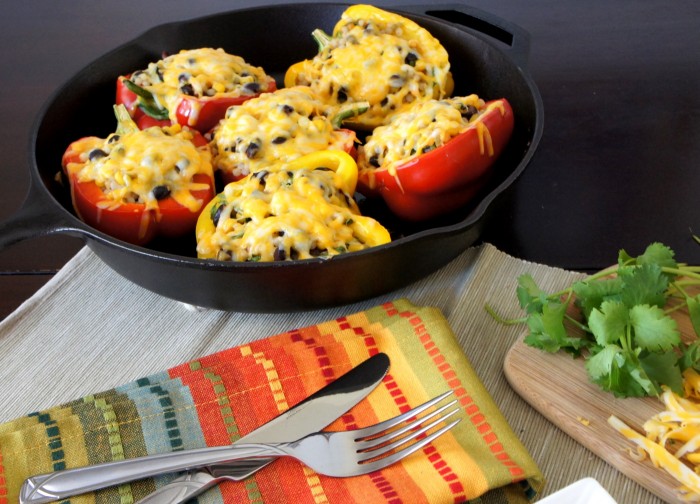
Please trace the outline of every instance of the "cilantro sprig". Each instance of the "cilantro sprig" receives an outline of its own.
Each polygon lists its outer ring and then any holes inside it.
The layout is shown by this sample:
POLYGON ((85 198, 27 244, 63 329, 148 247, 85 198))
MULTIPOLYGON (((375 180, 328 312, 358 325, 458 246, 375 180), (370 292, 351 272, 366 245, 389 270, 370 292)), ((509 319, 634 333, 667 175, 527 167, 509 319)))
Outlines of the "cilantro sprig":
POLYGON ((618 397, 638 397, 659 395, 665 386, 682 395, 682 372, 688 368, 700 369, 700 342, 684 343, 676 322, 671 315, 676 310, 687 308, 695 334, 700 336, 700 294, 692 294, 692 286, 700 286, 700 267, 677 263, 673 249, 660 243, 651 243, 641 255, 633 257, 621 249, 616 265, 584 279, 559 292, 547 293, 538 287, 531 275, 525 274, 518 278, 517 296, 525 317, 505 321, 487 306, 487 310, 499 321, 509 324, 525 323, 529 330, 524 343, 551 353, 563 351, 586 360, 585 366, 591 381, 618 397))

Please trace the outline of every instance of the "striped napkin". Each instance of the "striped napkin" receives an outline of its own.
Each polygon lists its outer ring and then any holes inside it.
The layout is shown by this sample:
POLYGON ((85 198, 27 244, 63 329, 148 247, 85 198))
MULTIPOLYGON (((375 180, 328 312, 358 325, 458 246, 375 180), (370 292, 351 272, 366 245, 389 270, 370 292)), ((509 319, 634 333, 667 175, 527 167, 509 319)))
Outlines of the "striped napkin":
MULTIPOLYGON (((112 389, 21 417, 0 426, 0 503, 16 503, 21 483, 31 475, 102 462, 178 450, 229 444, 291 407, 377 352, 388 353, 392 365, 381 385, 364 400, 326 429, 330 430, 358 429, 394 416, 452 388, 463 410, 463 421, 451 431, 399 463, 375 473, 349 478, 324 477, 291 458, 280 459, 241 483, 227 482, 197 498, 199 503, 342 503, 360 501, 367 503, 455 503, 481 498, 481 502, 525 502, 533 500, 544 484, 541 473, 500 412, 472 368, 442 313, 436 308, 415 306, 407 300, 400 299, 351 315, 224 350, 112 389)), ((69 499, 69 503, 133 503, 179 475, 166 475, 69 499)))

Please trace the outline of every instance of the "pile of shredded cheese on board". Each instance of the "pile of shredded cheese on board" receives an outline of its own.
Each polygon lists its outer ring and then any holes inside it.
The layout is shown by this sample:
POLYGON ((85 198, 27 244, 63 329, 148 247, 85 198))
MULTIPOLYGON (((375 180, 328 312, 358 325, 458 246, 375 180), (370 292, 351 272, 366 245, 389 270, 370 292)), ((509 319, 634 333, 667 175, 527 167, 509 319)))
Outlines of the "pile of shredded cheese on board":
POLYGON ((700 374, 691 369, 684 371, 684 398, 669 389, 665 390, 660 398, 666 409, 646 421, 643 427, 645 435, 641 434, 613 415, 608 420, 609 424, 638 447, 633 456, 642 460, 648 457, 655 467, 660 467, 675 478, 681 485, 679 492, 682 499, 689 502, 700 502, 700 374))

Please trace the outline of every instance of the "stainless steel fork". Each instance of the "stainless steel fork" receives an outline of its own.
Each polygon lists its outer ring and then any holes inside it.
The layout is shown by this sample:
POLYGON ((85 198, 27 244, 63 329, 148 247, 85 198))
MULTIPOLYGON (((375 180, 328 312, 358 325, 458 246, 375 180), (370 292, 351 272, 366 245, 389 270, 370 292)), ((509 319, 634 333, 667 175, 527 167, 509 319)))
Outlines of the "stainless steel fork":
MULTIPOLYGON (((422 416, 418 416, 450 395, 449 391, 403 414, 375 425, 358 430, 339 432, 320 432, 289 443, 261 444, 241 444, 176 452, 90 466, 44 475, 40 479, 28 480, 19 499, 22 504, 34 504, 45 503, 105 487, 166 473, 193 469, 214 467, 218 464, 231 463, 239 464, 241 459, 255 459, 260 457, 281 456, 293 457, 306 464, 320 474, 337 477, 347 477, 369 473, 391 465, 423 447, 455 426, 460 420, 455 420, 441 426, 445 420, 460 411, 454 400, 422 416)), ((227 479, 240 480, 235 474, 225 474, 211 477, 216 482, 227 479)), ((174 502, 170 497, 166 500, 153 500, 148 497, 139 503, 174 502)), ((186 500, 196 495, 187 493, 186 500)))
MULTIPOLYGON (((293 443, 261 444, 250 444, 246 446, 265 446, 280 450, 274 455, 295 457, 308 465, 319 473, 338 477, 360 475, 386 467, 417 451, 459 423, 459 419, 436 429, 445 420, 458 412, 457 407, 440 416, 444 412, 456 404, 456 399, 419 418, 418 416, 450 396, 451 390, 401 415, 372 426, 353 431, 313 434, 293 443)), ((184 504, 225 480, 238 481, 247 478, 256 467, 256 457, 227 463, 211 464, 189 473, 173 482, 162 487, 135 504, 184 504)))

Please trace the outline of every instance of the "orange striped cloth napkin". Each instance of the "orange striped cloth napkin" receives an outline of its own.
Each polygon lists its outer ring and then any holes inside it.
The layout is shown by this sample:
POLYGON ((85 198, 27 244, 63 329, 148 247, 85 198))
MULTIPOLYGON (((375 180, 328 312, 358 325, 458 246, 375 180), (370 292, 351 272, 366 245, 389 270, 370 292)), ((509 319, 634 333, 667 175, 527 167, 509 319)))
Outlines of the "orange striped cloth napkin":
MULTIPOLYGON (((34 474, 150 454, 231 443, 281 413, 377 352, 388 354, 392 365, 381 385, 326 430, 353 430, 387 419, 452 388, 463 410, 460 425, 400 463, 374 473, 350 478, 324 477, 288 457, 275 461, 244 482, 226 482, 198 497, 198 503, 347 503, 456 503, 482 498, 479 502, 527 502, 534 499, 543 484, 541 473, 504 418, 472 368, 443 315, 435 308, 414 306, 408 300, 397 300, 365 311, 222 351, 116 388, 30 414, 0 426, 0 503, 16 503, 22 481, 34 474)), ((70 503, 128 503, 137 501, 178 475, 151 478, 70 499, 70 503)))

